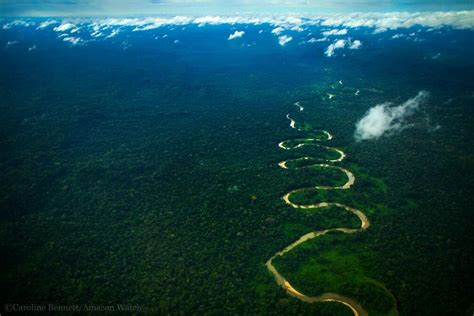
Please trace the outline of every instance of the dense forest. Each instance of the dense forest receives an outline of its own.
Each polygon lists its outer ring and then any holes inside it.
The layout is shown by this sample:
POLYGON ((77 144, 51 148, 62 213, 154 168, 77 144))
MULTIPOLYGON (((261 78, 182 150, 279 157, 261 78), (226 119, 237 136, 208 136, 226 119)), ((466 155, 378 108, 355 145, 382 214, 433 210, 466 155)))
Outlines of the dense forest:
POLYGON ((336 153, 312 146, 286 152, 277 146, 282 140, 304 138, 312 131, 325 129, 335 136, 329 145, 344 150, 348 157, 338 165, 352 170, 357 179, 351 191, 306 193, 296 197, 300 201, 336 201, 364 210, 372 223, 368 230, 352 235, 333 233, 307 243, 274 262, 297 288, 312 294, 333 290, 355 298, 374 315, 391 314, 395 306, 401 315, 473 314, 474 310, 474 246, 472 199, 474 161, 473 86, 474 64, 470 61, 436 63, 423 58, 414 43, 405 47, 376 47, 365 55, 336 59, 315 58, 309 49, 301 48, 292 52, 254 48, 245 54, 242 47, 229 44, 221 51, 208 46, 191 51, 168 50, 138 42, 119 52, 104 45, 42 50, 23 56, 12 50, 0 52, 0 226, 2 303, 34 304, 139 304, 144 311, 178 314, 352 315, 349 309, 338 303, 305 304, 285 294, 265 268, 265 261, 300 236, 314 230, 335 227, 356 227, 360 224, 355 216, 336 208, 299 211, 286 205, 281 197, 290 190, 313 185, 337 185, 347 181, 343 173, 326 169, 282 170, 277 162, 306 155, 323 159, 336 158, 336 153), (410 128, 390 137, 358 142, 354 140, 355 123, 374 105, 389 101, 400 104, 424 88, 432 94, 422 112, 412 118, 410 128), (304 127, 302 132, 291 130, 286 114, 291 112, 304 127), (293 104, 298 100, 305 110, 298 114, 293 104))

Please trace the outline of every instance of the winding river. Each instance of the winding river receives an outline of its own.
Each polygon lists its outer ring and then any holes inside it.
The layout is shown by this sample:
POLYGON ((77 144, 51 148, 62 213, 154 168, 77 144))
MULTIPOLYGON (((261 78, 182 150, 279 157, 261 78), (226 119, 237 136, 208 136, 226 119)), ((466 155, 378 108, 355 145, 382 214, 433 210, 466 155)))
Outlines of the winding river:
MULTIPOLYGON (((337 207, 345 210, 357 216, 361 223, 360 228, 347 228, 343 227, 326 229, 307 233, 283 249, 274 254, 266 263, 267 270, 273 274, 278 285, 285 289, 288 294, 304 302, 310 303, 323 302, 336 302, 344 305, 351 309, 354 315, 369 315, 362 306, 354 299, 335 293, 324 293, 317 296, 308 296, 296 290, 284 276, 280 274, 273 264, 273 260, 277 257, 284 255, 299 245, 309 240, 335 231, 352 234, 365 230, 370 226, 370 222, 364 213, 357 209, 335 202, 322 202, 314 204, 298 204, 290 199, 296 193, 311 190, 345 190, 351 188, 355 181, 355 176, 348 170, 330 163, 340 162, 346 157, 345 153, 339 149, 320 145, 319 142, 331 140, 333 137, 328 131, 322 131, 325 135, 325 139, 313 138, 296 139, 283 141, 277 145, 284 150, 290 150, 306 146, 318 146, 338 153, 339 157, 335 159, 328 159, 323 163, 317 163, 308 165, 301 167, 291 167, 291 162, 295 162, 314 159, 313 157, 304 157, 283 161, 278 164, 281 168, 286 169, 310 168, 312 167, 336 169, 342 172, 347 176, 347 180, 345 184, 338 186, 319 186, 296 189, 285 194, 282 198, 287 205, 297 209, 315 209, 327 207, 337 207)), ((290 127, 294 129, 299 130, 296 126, 296 122, 288 113, 286 117, 290 120, 290 127)), ((298 102, 294 104, 303 112, 303 108, 298 102)))

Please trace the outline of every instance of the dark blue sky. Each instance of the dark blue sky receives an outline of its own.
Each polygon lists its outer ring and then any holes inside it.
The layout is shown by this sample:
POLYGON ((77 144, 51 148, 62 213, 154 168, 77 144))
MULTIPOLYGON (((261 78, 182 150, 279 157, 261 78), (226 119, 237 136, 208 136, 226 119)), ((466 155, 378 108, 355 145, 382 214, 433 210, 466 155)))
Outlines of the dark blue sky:
POLYGON ((474 10, 474 0, 398 0, 394 1, 382 0, 263 0, 137 0, 133 1, 119 0, 0 0, 0 14, 4 16, 89 16, 102 15, 106 16, 119 15, 135 15, 174 14, 193 15, 203 15, 218 14, 222 15, 243 14, 274 13, 278 14, 305 13, 319 13, 369 11, 383 12, 388 11, 436 11, 459 10, 474 10))

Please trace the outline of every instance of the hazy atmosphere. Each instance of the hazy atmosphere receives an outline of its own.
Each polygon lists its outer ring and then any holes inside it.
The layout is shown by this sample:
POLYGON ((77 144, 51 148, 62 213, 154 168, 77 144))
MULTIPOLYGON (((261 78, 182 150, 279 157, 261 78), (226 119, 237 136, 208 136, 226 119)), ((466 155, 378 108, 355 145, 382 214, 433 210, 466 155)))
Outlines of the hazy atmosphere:
POLYGON ((207 15, 212 14, 224 14, 228 15, 239 14, 282 14, 335 13, 348 13, 356 11, 369 12, 412 11, 423 11, 472 10, 474 6, 473 2, 469 0, 455 0, 451 1, 445 0, 419 0, 411 1, 407 0, 387 1, 365 0, 342 0, 338 1, 322 0, 297 0, 293 1, 287 0, 231 0, 227 1, 219 0, 139 0, 135 1, 115 0, 24 0, 20 1, 10 0, 0 0, 0 14, 4 16, 96 16, 127 15, 174 14, 207 15))

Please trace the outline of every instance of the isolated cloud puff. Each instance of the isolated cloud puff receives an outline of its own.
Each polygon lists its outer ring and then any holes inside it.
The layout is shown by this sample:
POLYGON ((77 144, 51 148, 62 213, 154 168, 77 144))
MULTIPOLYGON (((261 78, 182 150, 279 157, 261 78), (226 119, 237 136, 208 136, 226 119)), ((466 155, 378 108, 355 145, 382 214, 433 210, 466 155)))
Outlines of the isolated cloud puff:
POLYGON ((235 31, 234 33, 229 35, 228 40, 234 40, 234 39, 242 37, 245 33, 244 31, 235 31))
POLYGON ((75 29, 76 27, 76 25, 72 23, 66 22, 67 23, 63 23, 58 26, 53 28, 54 31, 59 32, 65 32, 69 30, 75 29))
POLYGON ((284 46, 293 39, 292 37, 287 35, 282 35, 284 36, 279 36, 278 39, 279 45, 284 46))
POLYGON ((354 136, 357 141, 374 139, 378 139, 384 135, 393 135, 409 127, 410 125, 406 123, 406 119, 412 116, 418 109, 421 104, 426 101, 429 96, 428 91, 421 91, 413 98, 409 99, 401 105, 395 106, 388 102, 377 105, 368 110, 368 112, 356 124, 356 128, 354 136))
POLYGON ((65 37, 63 37, 62 40, 66 42, 68 42, 73 45, 78 45, 83 43, 84 42, 81 38, 69 36, 65 37))
POLYGON ((325 37, 317 39, 315 38, 311 38, 306 42, 311 43, 322 42, 327 40, 327 38, 325 37))
POLYGON ((284 31, 286 30, 282 27, 277 27, 275 28, 270 32, 275 35, 279 35, 284 31))
POLYGON ((405 35, 403 34, 398 33, 394 35, 390 38, 392 39, 396 39, 405 37, 405 35))
POLYGON ((113 29, 111 33, 104 38, 110 38, 114 37, 120 33, 120 29, 113 29))
POLYGON ((362 46, 362 42, 359 40, 355 40, 350 44, 349 49, 358 49, 362 46))
POLYGON ((53 24, 59 23, 55 20, 47 20, 42 22, 38 25, 37 29, 43 29, 53 24))
POLYGON ((325 52, 325 54, 327 57, 331 57, 334 55, 334 51, 338 49, 341 49, 345 47, 347 43, 347 40, 340 39, 342 40, 337 40, 337 41, 333 43, 328 46, 325 52))
POLYGON ((19 43, 19 41, 15 40, 13 41, 8 41, 5 46, 5 48, 8 48, 19 43))
POLYGON ((332 29, 334 30, 326 31, 322 32, 322 33, 325 37, 330 36, 346 35, 347 33, 347 29, 332 29))
POLYGON ((349 39, 341 39, 336 41, 328 46, 324 54, 328 57, 332 57, 335 53, 336 50, 341 49, 347 48, 352 49, 358 49, 362 46, 362 42, 360 40, 356 40, 352 41, 351 38, 347 38, 349 39))

